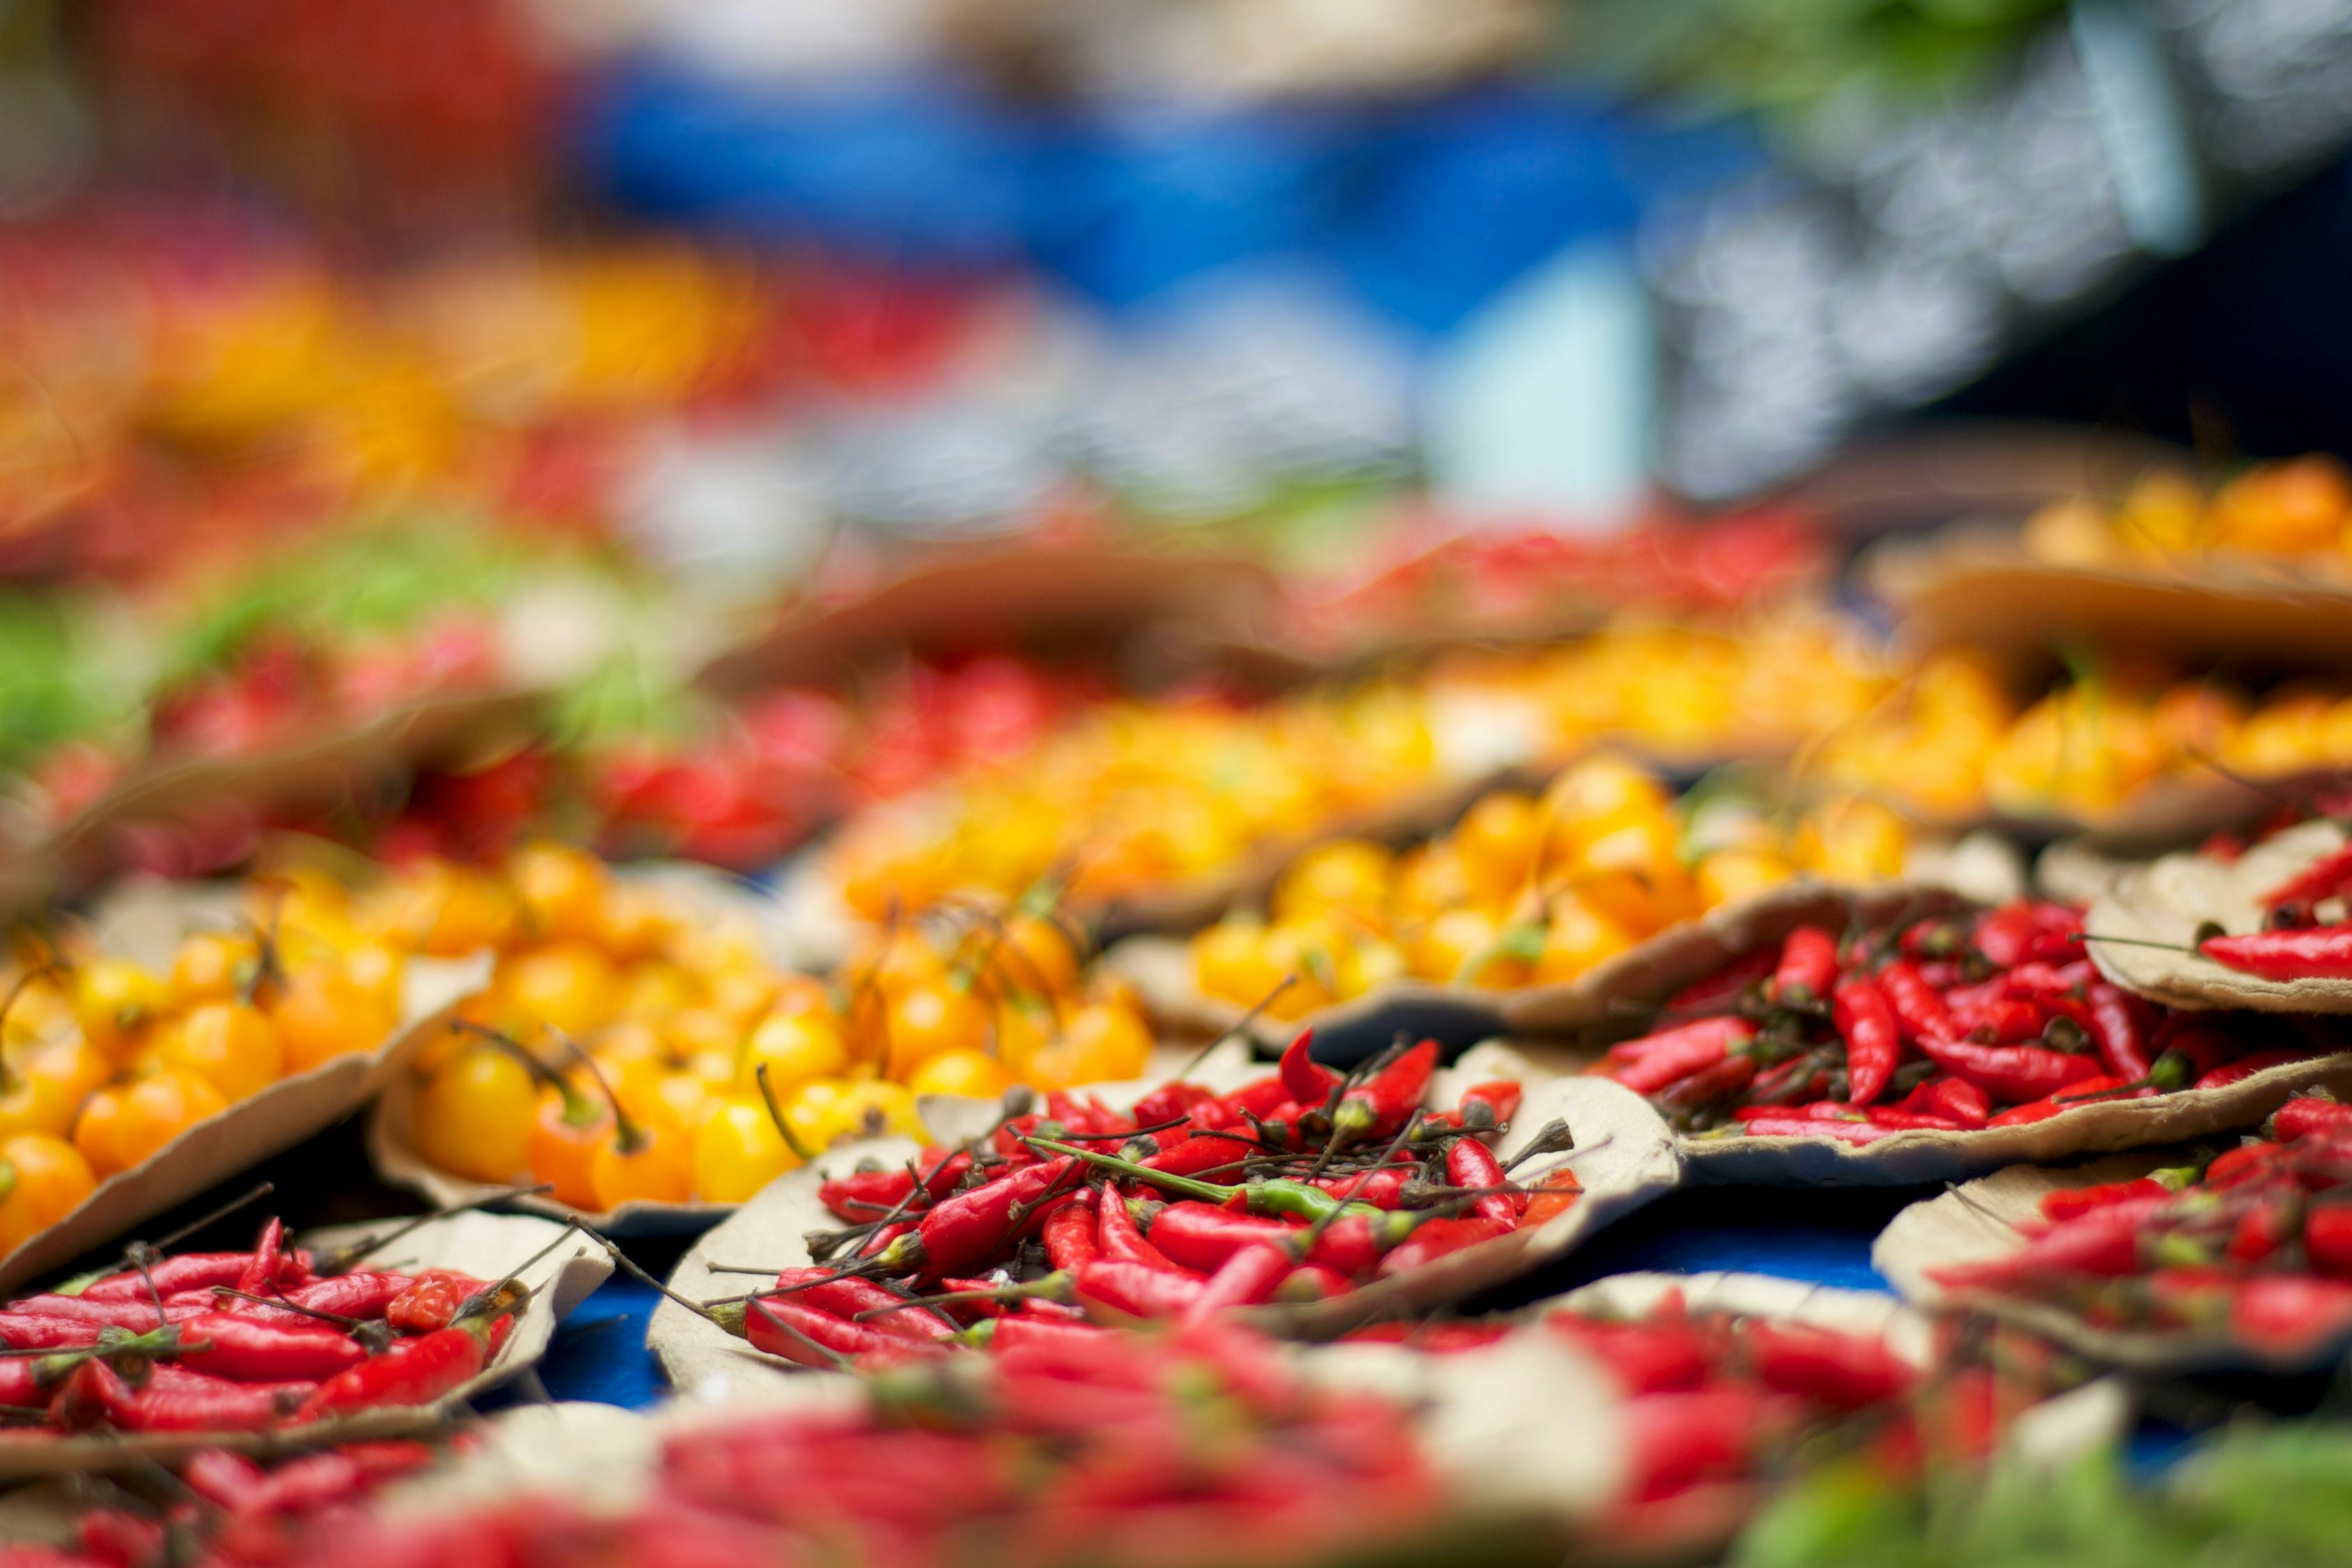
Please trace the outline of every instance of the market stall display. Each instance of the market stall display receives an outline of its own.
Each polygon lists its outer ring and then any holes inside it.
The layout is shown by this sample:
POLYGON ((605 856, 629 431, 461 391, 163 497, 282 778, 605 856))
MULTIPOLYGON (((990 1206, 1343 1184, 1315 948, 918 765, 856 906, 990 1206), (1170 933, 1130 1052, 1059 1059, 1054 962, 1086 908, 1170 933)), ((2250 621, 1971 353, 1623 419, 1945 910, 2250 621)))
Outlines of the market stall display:
POLYGON ((1889 1277, 1916 1300, 2011 1316, 2105 1363, 2179 1372, 2222 1367, 2305 1368, 2332 1363, 2352 1330, 2352 1255, 2341 1235, 2343 1160, 2352 1112, 2331 1097, 2297 1097, 2278 1107, 2261 1134, 2225 1147, 2209 1143, 2059 1171, 2017 1166, 1905 1212, 1879 1240, 1876 1256, 1889 1277))
POLYGON ((2187 1011, 2158 1005, 2102 977, 2084 951, 2101 944, 2077 908, 2039 901, 1937 910, 1888 895, 1836 925, 1789 906, 1726 958, 1695 947, 1689 963, 1653 975, 1655 1028, 1611 1046, 1593 1070, 1654 1098, 1681 1130, 1695 1175, 1750 1180, 1920 1181, 2031 1159, 2118 1150, 2213 1133, 2260 1116, 2299 1089, 2352 1079, 2352 1040, 2329 1020, 2285 1029, 2258 1015, 2187 1011))
POLYGON ((1612 1086, 1570 1079, 1534 1084, 1483 1076, 1511 1062, 1498 1052, 1439 1073, 1433 1042, 1401 1047, 1343 1076, 1310 1061, 1302 1040, 1270 1074, 1229 1056, 1173 1082, 1129 1085, 1115 1098, 1049 1098, 1042 1110, 927 1103, 927 1116, 979 1123, 961 1146, 920 1151, 907 1142, 853 1146, 776 1184, 699 1242, 673 1277, 649 1339, 679 1385, 751 1381, 794 1367, 925 1359, 954 1346, 946 1321, 925 1322, 908 1300, 995 1325, 961 1337, 992 1345, 1028 1333, 1170 1318, 1186 1322, 1244 1309, 1289 1332, 1324 1336, 1385 1316, 1426 1310, 1561 1256, 1597 1226, 1673 1187, 1679 1173, 1663 1127, 1638 1100, 1612 1086), (897 1309, 857 1308, 854 1296, 898 1281, 897 1309), (721 1267, 770 1274, 774 1289, 751 1289, 721 1267))
POLYGON ((0 1473, 15 1479, 156 1465, 214 1446, 256 1452, 432 1430, 465 1401, 520 1373, 545 1350, 555 1323, 603 1280, 610 1267, 594 1249, 553 1223, 520 1216, 446 1213, 408 1224, 320 1232, 295 1240, 271 1217, 247 1250, 179 1253, 135 1243, 109 1266, 6 1302, 0 1314, 12 1423, 0 1449, 0 1473))

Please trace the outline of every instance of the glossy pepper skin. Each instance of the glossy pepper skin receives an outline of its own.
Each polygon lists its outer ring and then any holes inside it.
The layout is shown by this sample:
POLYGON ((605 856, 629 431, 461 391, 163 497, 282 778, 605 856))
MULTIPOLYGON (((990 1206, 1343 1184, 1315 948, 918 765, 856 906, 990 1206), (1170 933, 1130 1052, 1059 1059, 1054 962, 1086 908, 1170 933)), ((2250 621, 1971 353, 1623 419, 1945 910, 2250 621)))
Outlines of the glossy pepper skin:
POLYGON ((1724 1059, 1755 1037, 1753 1026, 1735 1016, 1722 1016, 1680 1026, 1611 1049, 1608 1074, 1638 1094, 1655 1094, 1682 1079, 1724 1059))
POLYGON ((1980 1088, 1998 1100, 2011 1103, 2037 1100, 2060 1092, 2081 1080, 2098 1076, 2100 1064, 2095 1058, 2027 1046, 1996 1047, 1968 1042, 1922 1039, 1919 1049, 1945 1070, 1980 1088))
POLYGON ((1391 1136, 1416 1112, 1438 1061, 1439 1048, 1435 1040, 1423 1040, 1400 1055, 1397 1059, 1344 1094, 1332 1116, 1335 1139, 1375 1140, 1391 1136))
POLYGON ((1883 1094, 1900 1059, 1901 1043, 1896 1015, 1877 983, 1864 974, 1837 984, 1832 994, 1832 1024, 1845 1045, 1849 1079, 1849 1102, 1858 1107, 1868 1107, 1883 1094))
POLYGON ((1832 931, 1819 926, 1801 926, 1784 940, 1768 992, 1771 1000, 1784 1005, 1800 1005, 1821 1002, 1828 997, 1840 972, 1837 938, 1832 931))
POLYGON ((2200 951, 2208 958, 2231 968, 2268 979, 2285 981, 2308 978, 2352 978, 2352 926, 2261 931, 2243 935, 2210 937, 2200 944, 2200 951))

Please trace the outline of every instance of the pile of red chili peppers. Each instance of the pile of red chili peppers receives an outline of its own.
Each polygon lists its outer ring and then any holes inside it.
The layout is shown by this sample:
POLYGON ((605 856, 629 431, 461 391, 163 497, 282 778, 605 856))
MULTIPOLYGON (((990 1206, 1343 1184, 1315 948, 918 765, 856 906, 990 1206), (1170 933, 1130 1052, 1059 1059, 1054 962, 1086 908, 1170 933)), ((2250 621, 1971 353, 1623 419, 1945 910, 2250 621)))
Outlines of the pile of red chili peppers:
POLYGON ((2267 929, 2254 933, 2210 935, 2198 942, 2199 952, 2227 967, 2267 979, 2284 981, 2309 978, 2352 978, 2352 843, 2347 843, 2261 897, 2267 929))
POLYGON ((233 1451, 209 1447, 188 1458, 160 1489, 151 1484, 161 1472, 106 1483, 114 1500, 80 1515, 70 1550, 31 1545, 0 1549, 3 1568, 147 1568, 159 1563, 205 1563, 255 1568, 282 1568, 316 1558, 312 1553, 326 1542, 368 1531, 362 1507, 382 1484, 428 1467, 440 1456, 436 1448, 419 1441, 352 1442, 266 1467, 233 1451))
MULTIPOLYGON (((1541 1326, 1580 1350, 1614 1382, 1624 1401, 1627 1478, 1604 1536, 1618 1545, 1721 1531, 1753 1507, 1757 1489, 1803 1446, 1817 1458, 1822 1439, 1864 1448, 1877 1466, 1894 1475, 1916 1475, 1926 1455, 1980 1458, 1990 1450, 2005 1408, 2043 1398, 2051 1387, 2038 1383, 2028 1397, 2000 1384, 1990 1359, 1953 1327, 1927 1372, 1916 1367, 1881 1337, 1691 1306, 1677 1288, 1636 1318, 1560 1307, 1541 1317, 1541 1326)), ((1513 1325, 1493 1322, 1378 1325, 1353 1331, 1349 1340, 1400 1342, 1435 1355, 1476 1349, 1503 1339, 1513 1325)), ((2021 1373, 2009 1354, 2012 1384, 2021 1373)))
POLYGON ((85 1529, 81 1551, 0 1550, 0 1568, 142 1568, 163 1560, 250 1568, 331 1561, 341 1568, 520 1568, 560 1563, 934 1564, 1109 1564, 1143 1568, 1209 1562, 1277 1564, 1333 1560, 1414 1541, 1443 1527, 1451 1490, 1424 1457, 1402 1408, 1370 1394, 1318 1389, 1293 1377, 1265 1345, 1226 1324, 1165 1334, 1037 1343, 901 1376, 852 1410, 756 1415, 674 1436, 660 1456, 648 1495, 618 1512, 599 1513, 538 1493, 404 1522, 373 1521, 334 1508, 268 1531, 224 1529, 214 1480, 191 1474, 198 1505, 107 1519, 85 1529), (192 1551, 175 1560, 141 1548, 183 1520, 192 1551))
POLYGON ((0 1305, 0 1415, 26 1434, 244 1432, 341 1417, 380 1407, 432 1404, 472 1379, 499 1352, 529 1294, 517 1280, 488 1283, 444 1268, 408 1274, 356 1268, 357 1257, 326 1258, 286 1246, 282 1223, 272 1218, 250 1251, 140 1255, 127 1267, 0 1305))
MULTIPOLYGON (((1490 1147, 1519 1109, 1520 1086, 1501 1080, 1470 1087, 1452 1109, 1421 1110, 1439 1054, 1434 1042, 1395 1047, 1344 1076, 1312 1061, 1303 1035, 1271 1075, 1223 1095, 1181 1080, 1160 1087, 1125 1114, 1059 1093, 959 1149, 928 1149, 902 1169, 866 1168, 825 1181, 821 1196, 847 1228, 811 1239, 817 1266, 776 1270, 773 1286, 748 1297, 691 1304, 765 1352, 812 1367, 888 1365, 983 1340, 997 1347, 1100 1335, 1101 1324, 1171 1318, 1196 1323, 1234 1309, 1331 1298, 1557 1216, 1577 1199, 1578 1184, 1564 1171, 1530 1186, 1515 1181, 1490 1147)), ((1570 1148, 1569 1130, 1557 1124, 1534 1140, 1529 1155, 1570 1148)))
POLYGON ((1596 1069, 1651 1098, 1681 1131, 1815 1137, 1862 1145, 1908 1130, 1958 1131, 2045 1120, 2079 1105, 2231 1084, 2264 1068, 2346 1047, 2334 1021, 2179 1011, 2151 1003, 2102 979, 2087 957, 2080 910, 2053 902, 2019 901, 1989 910, 1900 921, 1840 934, 1820 926, 1799 927, 1780 944, 1738 960, 1670 1000, 1664 1012, 1683 1021, 1611 1048, 1596 1069))
POLYGON ((2274 1115, 2269 1138, 2254 1138, 2213 1156, 2133 1180, 2052 1193, 2024 1246, 1999 1258, 1932 1270, 1929 1277, 1948 1289, 2055 1305, 2100 1328, 2221 1332, 2259 1350, 2286 1352, 2352 1328, 2352 1106, 2316 1097, 2291 1100, 2274 1115))

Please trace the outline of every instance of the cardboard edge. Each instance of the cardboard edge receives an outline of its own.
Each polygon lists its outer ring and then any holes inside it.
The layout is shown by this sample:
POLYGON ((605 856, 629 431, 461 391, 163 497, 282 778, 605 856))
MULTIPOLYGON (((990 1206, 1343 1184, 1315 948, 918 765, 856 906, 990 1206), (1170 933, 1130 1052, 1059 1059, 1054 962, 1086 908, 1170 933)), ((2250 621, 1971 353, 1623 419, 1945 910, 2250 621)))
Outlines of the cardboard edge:
POLYGON ((1900 1185, 1958 1180, 2014 1164, 2048 1163, 2089 1154, 2105 1154, 2207 1137, 2257 1125, 2287 1100, 2318 1088, 2352 1094, 2352 1051, 2271 1068, 2224 1089, 2181 1090, 2144 1099, 2087 1104, 2038 1122, 1964 1131, 1908 1131, 1858 1147, 1819 1137, 1682 1137, 1679 1151, 1693 1184, 1790 1185, 1900 1185))

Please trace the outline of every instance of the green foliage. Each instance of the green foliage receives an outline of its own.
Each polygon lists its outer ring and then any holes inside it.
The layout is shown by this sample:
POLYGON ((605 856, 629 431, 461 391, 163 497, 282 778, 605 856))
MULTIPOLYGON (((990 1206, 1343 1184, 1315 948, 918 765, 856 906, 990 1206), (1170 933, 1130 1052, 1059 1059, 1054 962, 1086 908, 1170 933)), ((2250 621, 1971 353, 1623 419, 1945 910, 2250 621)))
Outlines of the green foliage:
POLYGON ((1734 1568, 2281 1568, 2352 1556, 2352 1427, 2305 1422, 2288 1426, 2248 1426, 2210 1439, 2159 1484, 2135 1485, 2113 1453, 2098 1453, 2052 1470, 2006 1459, 1981 1472, 1947 1472, 1915 1489, 1899 1489, 1858 1465, 1820 1471, 1790 1489, 1752 1524, 1729 1559, 1734 1568))
POLYGON ((14 591, 0 594, 0 769, 17 772, 58 742, 94 731, 121 718, 129 706, 106 678, 108 668, 78 606, 45 595, 14 591))
POLYGON ((1570 51, 1576 62, 1632 89, 1666 93, 1705 112, 1802 110, 1836 99, 1860 98, 1894 105, 1934 97, 1968 82, 2014 52, 2027 37, 2063 9, 2055 0, 1591 0, 1570 19, 1570 51))
POLYGON ((234 590, 207 601, 173 638, 163 661, 166 679, 226 666, 263 633, 282 632, 302 637, 389 632, 415 625, 438 609, 490 604, 509 587, 524 565, 525 551, 511 535, 457 518, 394 521, 354 528, 303 542, 286 553, 263 561, 234 590))

